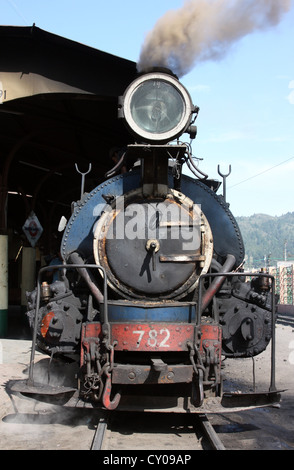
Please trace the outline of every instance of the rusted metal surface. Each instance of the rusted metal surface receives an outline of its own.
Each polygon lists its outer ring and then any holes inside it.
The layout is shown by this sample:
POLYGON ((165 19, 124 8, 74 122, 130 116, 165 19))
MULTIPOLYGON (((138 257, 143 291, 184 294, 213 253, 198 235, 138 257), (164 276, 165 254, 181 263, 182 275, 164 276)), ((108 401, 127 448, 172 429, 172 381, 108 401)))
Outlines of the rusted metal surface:
POLYGON ((41 326, 40 332, 41 330, 41 335, 45 338, 47 334, 49 327, 50 323, 52 319, 55 315, 56 314, 52 311, 50 311, 43 317, 42 321, 41 326))
POLYGON ((107 377, 103 393, 102 400, 104 407, 108 410, 112 410, 116 409, 119 404, 121 398, 121 394, 120 393, 116 393, 116 394, 112 400, 111 401, 110 395, 111 397, 111 391, 112 385, 111 378, 109 373, 107 373, 107 377))
POLYGON ((82 326, 81 341, 82 346, 81 349, 81 354, 80 361, 81 367, 84 363, 84 354, 90 354, 91 344, 93 341, 96 345, 101 334, 101 323, 99 322, 93 322, 91 323, 83 324, 82 326))
POLYGON ((188 383, 192 382, 193 373, 193 369, 192 365, 180 365, 166 366, 165 370, 157 371, 151 366, 143 365, 119 365, 112 370, 112 383, 129 384, 162 384, 179 383, 183 382, 188 383))
POLYGON ((113 323, 111 326, 111 342, 117 342, 115 349, 117 351, 122 351, 126 350, 131 351, 160 351, 164 352, 171 351, 188 351, 187 343, 193 341, 194 337, 194 328, 192 324, 162 323, 139 323, 128 323, 113 323))
POLYGON ((206 359, 211 361, 211 363, 217 363, 221 364, 221 347, 222 331, 221 327, 215 324, 210 325, 204 324, 199 327, 197 327, 197 331, 199 339, 199 348, 200 352, 206 359))

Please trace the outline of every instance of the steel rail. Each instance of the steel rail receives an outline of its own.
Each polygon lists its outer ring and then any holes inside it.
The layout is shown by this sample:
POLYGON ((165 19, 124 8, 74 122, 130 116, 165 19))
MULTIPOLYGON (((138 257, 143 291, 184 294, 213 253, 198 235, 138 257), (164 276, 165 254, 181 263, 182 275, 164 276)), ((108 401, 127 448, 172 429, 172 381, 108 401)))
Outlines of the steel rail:
POLYGON ((226 450, 226 449, 209 420, 206 414, 197 414, 197 420, 200 424, 206 435, 210 443, 214 450, 226 450))
POLYGON ((97 426, 90 450, 101 450, 105 433, 106 429, 107 429, 108 421, 107 417, 101 417, 98 422, 97 426))

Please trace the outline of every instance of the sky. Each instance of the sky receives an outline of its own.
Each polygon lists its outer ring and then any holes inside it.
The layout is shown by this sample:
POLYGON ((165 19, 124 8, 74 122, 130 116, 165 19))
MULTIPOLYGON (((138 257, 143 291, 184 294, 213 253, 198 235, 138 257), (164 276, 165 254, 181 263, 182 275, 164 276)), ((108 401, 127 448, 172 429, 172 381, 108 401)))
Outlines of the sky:
MULTIPOLYGON (((235 42, 222 59, 195 63, 192 69, 180 79, 190 93, 194 104, 201 107, 197 121, 198 134, 192 145, 193 155, 199 159, 199 169, 214 179, 220 179, 217 169, 219 164, 222 174, 227 174, 231 164, 231 173, 227 178, 227 199, 234 216, 248 216, 260 213, 278 216, 294 211, 294 4, 277 26, 250 34, 235 42)), ((29 26, 34 23, 39 28, 111 54, 137 62, 147 33, 152 30, 155 24, 167 11, 181 9, 185 0, 149 0, 145 3, 134 0, 51 0, 0 0, 0 25, 29 26)), ((185 173, 190 175, 189 170, 184 168, 185 173)))

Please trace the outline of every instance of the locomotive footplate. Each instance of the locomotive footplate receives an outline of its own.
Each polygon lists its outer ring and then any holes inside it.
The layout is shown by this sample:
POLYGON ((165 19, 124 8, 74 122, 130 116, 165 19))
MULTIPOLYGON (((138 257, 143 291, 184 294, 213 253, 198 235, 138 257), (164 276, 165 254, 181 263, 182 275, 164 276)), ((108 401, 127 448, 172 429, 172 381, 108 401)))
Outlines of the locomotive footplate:
POLYGON ((7 385, 8 388, 11 393, 21 393, 25 395, 35 395, 60 396, 68 394, 71 395, 77 390, 76 388, 63 386, 55 386, 48 384, 40 383, 36 382, 26 379, 24 380, 10 380, 7 385))
POLYGON ((166 396, 148 395, 143 396, 133 395, 123 396, 117 409, 121 411, 136 411, 168 413, 204 413, 208 414, 221 413, 232 413, 259 408, 278 405, 283 389, 276 391, 267 391, 255 393, 248 393, 241 394, 225 393, 220 397, 212 397, 205 399, 201 406, 195 407, 191 402, 190 397, 172 396, 166 396))

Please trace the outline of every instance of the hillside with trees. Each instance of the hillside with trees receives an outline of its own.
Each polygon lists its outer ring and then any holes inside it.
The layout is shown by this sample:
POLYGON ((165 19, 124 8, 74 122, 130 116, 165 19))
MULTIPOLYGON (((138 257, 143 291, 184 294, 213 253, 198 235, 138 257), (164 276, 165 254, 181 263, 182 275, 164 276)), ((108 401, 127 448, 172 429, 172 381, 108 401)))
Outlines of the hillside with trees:
POLYGON ((271 216, 263 214, 257 214, 247 217, 236 217, 244 241, 246 256, 246 260, 245 269, 265 267, 265 257, 269 258, 269 265, 276 266, 277 262, 285 260, 285 249, 286 251, 286 260, 294 260, 294 212, 290 212, 281 216, 271 216))

